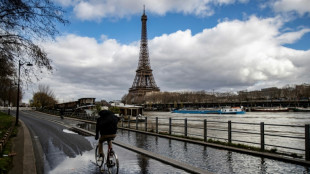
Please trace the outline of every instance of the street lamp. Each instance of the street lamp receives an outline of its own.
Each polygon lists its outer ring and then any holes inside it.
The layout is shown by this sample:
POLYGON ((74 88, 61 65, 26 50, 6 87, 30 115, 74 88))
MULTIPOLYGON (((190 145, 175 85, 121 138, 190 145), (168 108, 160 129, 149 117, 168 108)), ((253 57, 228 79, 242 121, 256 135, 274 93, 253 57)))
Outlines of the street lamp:
MULTIPOLYGON (((20 95, 19 97, 20 89, 20 67, 24 65, 26 63, 21 63, 20 59, 19 61, 18 80, 17 96, 17 102, 16 117, 16 121, 15 125, 17 126, 18 125, 19 113, 19 105, 20 95)), ((32 66, 34 65, 29 62, 28 63, 27 61, 26 66, 32 66)))

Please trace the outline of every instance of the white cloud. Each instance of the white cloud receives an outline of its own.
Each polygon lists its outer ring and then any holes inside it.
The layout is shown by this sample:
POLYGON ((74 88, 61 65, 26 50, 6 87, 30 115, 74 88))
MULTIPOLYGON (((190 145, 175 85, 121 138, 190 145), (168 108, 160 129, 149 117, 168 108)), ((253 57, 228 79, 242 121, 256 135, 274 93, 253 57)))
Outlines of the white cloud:
POLYGON ((50 77, 43 80, 39 83, 50 84, 50 86, 55 92, 58 98, 66 100, 70 100, 74 96, 75 99, 82 97, 101 97, 99 99, 107 98, 112 100, 115 95, 119 99, 126 93, 132 82, 137 64, 139 49, 138 45, 122 45, 111 39, 106 39, 99 44, 94 38, 82 37, 75 35, 66 35, 68 36, 58 37, 55 43, 49 43, 44 46, 49 55, 53 61, 53 65, 56 70, 50 77))
POLYGON ((232 4, 237 2, 242 3, 247 3, 249 0, 189 0, 158 0, 154 1, 142 0, 130 0, 132 1, 124 0, 107 0, 103 1, 99 0, 87 0, 71 3, 74 7, 74 11, 76 15, 79 19, 86 20, 99 20, 107 17, 120 18, 127 17, 131 15, 139 13, 140 14, 145 4, 147 12, 160 15, 164 15, 169 12, 174 12, 186 14, 193 14, 199 16, 210 16, 214 14, 213 7, 216 6, 232 4))
MULTIPOLYGON (((283 23, 280 18, 259 18, 253 16, 245 21, 235 20, 222 22, 212 28, 207 28, 193 36, 190 30, 178 31, 169 35, 165 34, 149 40, 149 49, 151 65, 156 82, 162 91, 189 90, 210 90, 214 89, 225 90, 239 90, 260 88, 264 85, 281 87, 287 84, 309 82, 308 70, 310 69, 310 50, 303 51, 286 48, 282 44, 295 42, 310 30, 306 28, 285 33, 280 32, 283 23)), ((98 100, 104 99, 111 100, 120 98, 127 93, 133 82, 138 63, 139 51, 139 46, 138 42, 128 45, 123 45, 112 39, 105 37, 99 42, 92 38, 73 35, 60 37, 53 43, 48 43, 44 46, 53 61, 55 72, 47 78, 43 79, 40 83, 47 84, 53 89, 58 99, 66 101, 83 97, 94 97, 98 100)))
POLYGON ((258 84, 262 82, 272 82, 281 81, 283 85, 290 82, 294 83, 296 79, 309 81, 309 78, 305 78, 303 74, 306 74, 306 69, 309 68, 310 64, 299 64, 298 61, 306 61, 307 51, 299 51, 283 47, 282 44, 294 42, 309 30, 305 29, 299 31, 281 34, 279 31, 283 23, 277 18, 260 19, 254 16, 246 21, 233 20, 220 23, 215 27, 210 29, 206 29, 202 32, 195 35, 191 34, 190 30, 180 31, 169 35, 165 35, 153 39, 150 43, 150 52, 152 57, 154 70, 159 86, 164 85, 166 89, 172 90, 177 87, 183 89, 209 90, 213 88, 221 88, 226 89, 231 87, 237 90, 258 84))
POLYGON ((309 14, 310 10, 310 1, 308 0, 275 0, 272 5, 276 12, 289 12, 294 11, 298 13, 301 16, 307 13, 309 14))
POLYGON ((288 32, 283 34, 278 37, 277 38, 279 44, 290 44, 295 42, 300 39, 303 35, 309 32, 310 32, 310 29, 306 28, 308 29, 303 29, 296 32, 295 31, 293 32, 288 32))

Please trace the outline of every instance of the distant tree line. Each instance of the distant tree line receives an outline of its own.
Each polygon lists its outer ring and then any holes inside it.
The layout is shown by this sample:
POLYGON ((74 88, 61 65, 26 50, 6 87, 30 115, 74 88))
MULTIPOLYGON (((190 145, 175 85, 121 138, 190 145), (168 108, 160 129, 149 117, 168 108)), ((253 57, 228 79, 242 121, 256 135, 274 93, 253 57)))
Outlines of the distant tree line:
POLYGON ((137 100, 134 96, 126 94, 122 98, 122 102, 129 104, 153 104, 157 103, 161 104, 182 103, 203 103, 226 102, 236 102, 247 101, 270 100, 310 100, 310 84, 302 84, 300 85, 287 85, 281 88, 274 87, 261 89, 262 90, 250 91, 245 90, 237 92, 208 92, 203 90, 201 91, 194 91, 172 92, 152 92, 148 93, 143 97, 139 97, 137 100))

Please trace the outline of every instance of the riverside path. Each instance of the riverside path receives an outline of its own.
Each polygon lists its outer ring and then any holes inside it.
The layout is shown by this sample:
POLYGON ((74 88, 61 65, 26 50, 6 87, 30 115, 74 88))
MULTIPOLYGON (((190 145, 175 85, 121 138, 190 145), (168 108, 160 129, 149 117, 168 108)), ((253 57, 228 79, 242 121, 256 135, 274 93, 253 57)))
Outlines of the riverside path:
MULTIPOLYGON (((63 120, 58 117, 38 112, 30 111, 20 111, 20 118, 28 128, 31 134, 36 158, 37 173, 100 173, 97 167, 94 163, 94 147, 96 143, 94 136, 86 136, 80 135, 70 130, 70 128, 82 123, 81 121, 66 118, 63 120)), ((120 164, 120 173, 189 173, 186 171, 166 164, 150 157, 130 150, 121 146, 113 145, 114 148, 119 158, 120 164)))
MULTIPOLYGON (((119 130, 115 142, 121 142, 113 146, 119 157, 120 163, 120 173, 193 173, 178 167, 174 167, 168 163, 169 159, 181 162, 180 163, 200 169, 198 173, 293 173, 310 173, 310 167, 299 165, 244 154, 214 148, 155 136, 143 134, 126 130, 119 130), (144 151, 164 157, 160 159, 154 158, 149 155, 135 151, 127 150, 131 147, 135 147, 144 151), (167 163, 166 161, 161 159, 167 159, 167 163)), ((69 128, 79 125, 83 125, 91 130, 94 126, 78 120, 66 119, 62 120, 58 117, 32 111, 20 112, 20 117, 28 127, 32 135, 34 143, 36 155, 42 163, 37 165, 42 167, 39 171, 44 171, 44 173, 97 173, 97 168, 92 162, 94 154, 94 145, 95 141, 93 136, 81 136, 69 130, 69 128)))

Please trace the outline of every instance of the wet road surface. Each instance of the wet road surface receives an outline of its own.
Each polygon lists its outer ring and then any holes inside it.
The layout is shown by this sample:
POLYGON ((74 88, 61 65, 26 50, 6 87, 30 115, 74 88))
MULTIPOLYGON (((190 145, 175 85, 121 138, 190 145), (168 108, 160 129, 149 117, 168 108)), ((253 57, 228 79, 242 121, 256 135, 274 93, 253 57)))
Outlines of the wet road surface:
MULTIPOLYGON (((52 116, 37 112, 23 111, 20 114, 20 119, 27 125, 32 135, 34 143, 34 146, 42 146, 40 147, 34 147, 36 155, 36 158, 41 159, 37 165, 41 165, 37 173, 100 173, 98 168, 94 163, 94 149, 96 142, 94 137, 85 137, 68 130, 68 126, 76 125, 81 122, 66 119, 62 120, 58 117, 52 116)), ((128 150, 114 145, 114 148, 118 156, 120 164, 120 173, 187 173, 184 171, 173 167, 128 150)))

